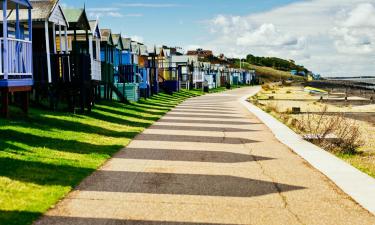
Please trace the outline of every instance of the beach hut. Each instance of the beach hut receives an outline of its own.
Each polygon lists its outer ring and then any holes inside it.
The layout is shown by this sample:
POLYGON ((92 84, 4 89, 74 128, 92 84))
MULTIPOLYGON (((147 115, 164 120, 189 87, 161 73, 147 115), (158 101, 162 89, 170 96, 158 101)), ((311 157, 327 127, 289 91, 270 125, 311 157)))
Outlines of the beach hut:
POLYGON ((179 91, 180 88, 179 81, 180 80, 178 72, 178 68, 174 67, 173 66, 172 61, 172 57, 173 53, 170 48, 164 46, 160 48, 158 48, 158 54, 159 75, 159 79, 160 87, 166 91, 167 93, 171 93, 179 91))
POLYGON ((158 66, 158 56, 157 51, 155 46, 153 49, 154 50, 149 51, 148 58, 148 66, 150 79, 150 83, 151 87, 150 89, 152 96, 153 94, 157 94, 159 93, 159 89, 158 66))
POLYGON ((128 95, 132 93, 127 93, 126 89, 127 69, 125 66, 124 61, 125 60, 123 56, 125 48, 121 34, 112 34, 113 41, 114 45, 114 64, 113 62, 114 70, 114 88, 113 90, 116 95, 112 99, 118 100, 122 102, 126 102, 129 100, 128 95))
POLYGON ((150 75, 150 71, 148 57, 149 55, 147 46, 143 44, 140 44, 139 47, 138 67, 138 69, 139 73, 141 81, 140 82, 139 86, 141 95, 141 97, 147 98, 151 96, 151 85, 152 79, 150 75))
POLYGON ((122 41, 121 34, 112 34, 113 41, 115 49, 114 47, 114 51, 113 59, 114 73, 114 83, 119 83, 120 76, 122 76, 122 74, 120 74, 120 67, 122 64, 122 56, 124 48, 123 42, 122 41))
POLYGON ((101 92, 101 97, 107 100, 111 100, 112 98, 112 91, 114 83, 114 55, 115 47, 112 36, 112 33, 110 29, 100 29, 101 39, 100 47, 101 51, 100 50, 101 68, 101 88, 100 86, 101 92))
POLYGON ((1 105, 1 114, 6 117, 8 117, 9 96, 14 93, 16 93, 21 96, 22 102, 22 108, 24 112, 28 111, 29 92, 31 91, 33 83, 32 58, 32 7, 30 2, 26 0, 5 0, 1 2, 2 10, 2 36, 0 40, 0 75, 1 105), (20 22, 20 9, 27 9, 27 25, 22 25, 20 22), (14 22, 8 21, 9 14, 14 12, 15 16, 14 22))
POLYGON ((193 69, 193 65, 197 63, 198 63, 198 57, 195 55, 172 55, 172 66, 177 68, 179 80, 180 82, 180 88, 183 89, 187 89, 187 90, 194 86, 192 85, 193 69))
POLYGON ((207 89, 211 89, 215 88, 215 79, 214 74, 211 68, 211 63, 207 62, 203 62, 202 65, 203 70, 204 74, 204 84, 209 88, 207 89))
POLYGON ((101 91, 100 84, 102 80, 101 63, 101 57, 100 53, 101 49, 101 35, 99 25, 99 21, 97 20, 92 20, 90 21, 89 22, 90 26, 89 41, 89 51, 91 63, 91 72, 92 84, 95 92, 95 96, 99 98, 101 97, 101 91))
POLYGON ((59 35, 57 38, 57 42, 65 42, 68 54, 64 54, 54 55, 56 56, 52 61, 52 70, 53 82, 57 84, 57 89, 67 98, 70 111, 75 111, 77 107, 82 114, 86 110, 90 112, 94 102, 94 89, 92 85, 91 66, 89 35, 91 30, 85 9, 74 9, 70 8, 68 9, 63 9, 65 17, 69 24, 68 33, 66 39, 59 35))
POLYGON ((198 61, 198 57, 197 60, 192 63, 192 71, 193 69, 192 76, 192 83, 193 87, 197 89, 198 88, 203 88, 204 78, 204 74, 205 74, 203 69, 203 65, 202 63, 198 61))
MULTIPOLYGON (((32 48, 33 66, 33 74, 34 84, 33 88, 34 92, 33 96, 35 101, 39 103, 41 98, 49 98, 51 106, 56 105, 57 96, 57 92, 53 85, 53 81, 57 79, 52 75, 56 75, 53 70, 53 60, 60 54, 64 54, 67 52, 60 50, 64 48, 59 45, 63 45, 66 43, 57 42, 56 37, 59 36, 66 36, 68 24, 58 0, 43 0, 41 1, 30 1, 33 7, 31 11, 32 17, 32 21, 33 27, 29 27, 33 41, 32 48)), ((28 26, 29 13, 27 9, 19 9, 18 18, 19 21, 23 27, 28 26)), ((13 10, 8 15, 8 21, 17 21, 17 15, 13 10)))

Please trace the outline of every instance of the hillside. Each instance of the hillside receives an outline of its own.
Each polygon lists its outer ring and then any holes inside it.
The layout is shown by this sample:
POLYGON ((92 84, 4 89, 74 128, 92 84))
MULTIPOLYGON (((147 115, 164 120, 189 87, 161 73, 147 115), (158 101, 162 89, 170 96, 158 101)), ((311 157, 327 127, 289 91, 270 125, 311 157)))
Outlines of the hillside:
MULTIPOLYGON (((292 75, 288 72, 274 69, 270 67, 258 66, 243 62, 242 64, 242 68, 251 70, 255 70, 257 74, 261 78, 261 82, 266 82, 264 83, 292 79, 298 81, 304 81, 305 79, 304 77, 292 75)), ((236 63, 236 65, 239 69, 239 63, 236 63)))

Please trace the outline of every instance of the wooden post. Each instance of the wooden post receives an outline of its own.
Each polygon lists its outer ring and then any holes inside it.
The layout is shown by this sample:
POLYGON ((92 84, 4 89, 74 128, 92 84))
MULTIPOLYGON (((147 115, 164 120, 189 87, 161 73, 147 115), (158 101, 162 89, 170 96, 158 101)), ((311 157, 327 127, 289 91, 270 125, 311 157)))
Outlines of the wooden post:
POLYGON ((56 27, 55 23, 52 23, 52 32, 53 36, 52 34, 53 40, 53 51, 55 55, 57 53, 56 38, 56 27))
MULTIPOLYGON (((3 58, 4 62, 3 65, 3 69, 4 79, 7 80, 8 78, 8 68, 9 64, 8 55, 8 32, 7 13, 7 1, 3 1, 3 58)), ((7 107, 6 105, 5 107, 7 107)))
POLYGON ((64 27, 65 42, 65 50, 66 54, 69 52, 68 43, 67 26, 64 27))
POLYGON ((47 65, 48 78, 48 82, 51 83, 52 81, 51 64, 50 52, 50 48, 49 31, 49 26, 48 21, 45 21, 45 33, 46 49, 47 65))
POLYGON ((3 117, 8 118, 9 116, 9 108, 8 110, 9 103, 9 99, 8 90, 7 88, 3 88, 1 91, 2 104, 1 113, 3 117))
POLYGON ((60 52, 62 55, 63 50, 62 49, 62 31, 60 23, 59 26, 59 36, 60 44, 59 42, 60 46, 60 52))
POLYGON ((22 91, 22 103, 21 107, 23 112, 26 114, 28 113, 29 103, 29 93, 28 91, 24 91, 23 93, 22 91))
POLYGON ((72 51, 74 53, 76 53, 77 49, 77 42, 76 44, 77 40, 77 37, 76 28, 74 28, 73 42, 72 51))

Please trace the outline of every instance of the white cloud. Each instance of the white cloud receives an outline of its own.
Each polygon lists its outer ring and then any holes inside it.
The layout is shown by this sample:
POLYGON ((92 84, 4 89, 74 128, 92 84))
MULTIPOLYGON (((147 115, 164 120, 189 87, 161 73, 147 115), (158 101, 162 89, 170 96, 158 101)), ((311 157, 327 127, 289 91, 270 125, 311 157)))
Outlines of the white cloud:
POLYGON ((337 51, 341 53, 354 54, 359 54, 374 55, 375 47, 375 5, 367 3, 356 5, 358 6, 348 12, 343 12, 337 26, 332 29, 332 35, 335 39, 335 44, 337 51))
POLYGON ((87 8, 88 16, 92 18, 109 17, 113 17, 118 18, 124 17, 124 16, 121 12, 120 13, 118 8, 87 8))
POLYGON ((230 56, 244 56, 249 53, 265 56, 274 56, 289 59, 295 59, 298 63, 303 64, 314 71, 327 76, 348 75, 352 76, 359 75, 375 75, 375 0, 313 0, 294 3, 268 11, 245 16, 227 15, 219 15, 208 21, 210 36, 210 41, 201 45, 213 49, 217 53, 224 53, 230 56))
POLYGON ((119 8, 87 8, 88 16, 92 18, 109 17, 119 18, 128 17, 141 17, 144 15, 139 13, 124 14, 120 12, 119 8))

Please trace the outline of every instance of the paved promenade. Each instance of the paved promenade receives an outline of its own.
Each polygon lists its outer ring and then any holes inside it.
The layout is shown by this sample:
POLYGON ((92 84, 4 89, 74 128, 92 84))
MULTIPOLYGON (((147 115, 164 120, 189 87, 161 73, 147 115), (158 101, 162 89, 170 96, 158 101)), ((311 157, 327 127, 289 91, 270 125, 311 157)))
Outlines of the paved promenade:
POLYGON ((140 135, 98 171, 84 181, 79 187, 35 224, 40 225, 60 224, 65 225, 97 225, 144 224, 165 225, 252 224, 284 224, 375 225, 375 217, 363 209, 335 186, 332 182, 277 140, 269 129, 239 103, 238 99, 256 90, 252 88, 243 88, 223 93, 208 95, 188 100, 176 108, 140 135))

